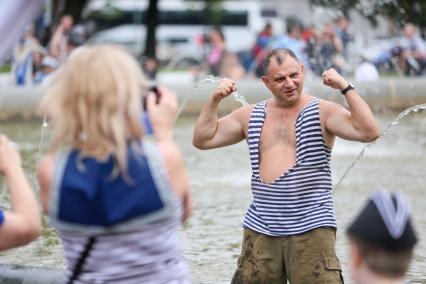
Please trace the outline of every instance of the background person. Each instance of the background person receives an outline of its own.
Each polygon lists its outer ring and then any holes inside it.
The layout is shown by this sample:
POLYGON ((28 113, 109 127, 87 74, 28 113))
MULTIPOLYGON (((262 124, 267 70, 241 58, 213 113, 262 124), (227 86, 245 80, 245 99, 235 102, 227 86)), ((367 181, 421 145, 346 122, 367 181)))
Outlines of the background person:
POLYGON ((402 49, 402 57, 400 61, 400 68, 404 71, 407 76, 411 73, 418 75, 422 74, 426 66, 426 45, 422 38, 418 35, 417 30, 415 25, 411 23, 407 23, 403 29, 403 37, 399 40, 399 45, 402 49))
POLYGON ((147 99, 148 114, 153 130, 153 141, 144 137, 144 130, 141 122, 142 112, 142 90, 148 86, 137 61, 119 47, 113 46, 85 46, 74 51, 58 72, 49 92, 42 103, 41 111, 49 117, 53 126, 53 138, 49 154, 39 163, 38 172, 43 208, 49 215, 51 223, 58 230, 67 264, 69 282, 88 283, 189 283, 189 274, 181 253, 179 233, 182 221, 189 217, 191 207, 188 179, 181 156, 173 140, 173 127, 177 110, 176 94, 160 87, 161 97, 157 105, 155 95, 150 94, 147 99))
POLYGON ((417 242, 417 238, 410 219, 410 215, 408 205, 401 193, 391 194, 386 191, 378 191, 371 195, 365 206, 347 229, 350 247, 350 261, 349 266, 351 270, 352 277, 357 284, 381 283, 385 284, 396 283, 404 283, 403 279, 408 269, 413 256, 414 247, 417 242))
POLYGON ((339 38, 342 45, 342 53, 345 59, 348 60, 348 50, 347 50, 349 42, 353 41, 353 37, 352 36, 349 32, 349 22, 345 15, 340 15, 340 16, 336 18, 335 23, 336 27, 335 28, 336 33, 339 38))
POLYGON ((207 60, 210 72, 212 75, 217 76, 231 78, 235 80, 241 79, 245 74, 245 70, 241 65, 237 56, 226 48, 225 38, 224 34, 222 30, 219 26, 214 26, 210 31, 209 35, 210 51, 208 55, 207 60))
POLYGON ((273 37, 273 28, 271 23, 267 23, 257 36, 256 40, 252 49, 252 58, 256 65, 255 73, 257 77, 261 77, 263 75, 262 64, 269 50, 269 45, 273 37))
POLYGON ((284 34, 273 39, 271 43, 271 49, 278 48, 286 48, 291 50, 295 53, 297 57, 305 67, 305 69, 310 69, 309 61, 307 51, 306 49, 307 47, 306 43, 303 38, 303 25, 300 21, 296 21, 288 25, 287 30, 287 34, 284 34))
POLYGON ((49 54, 55 58, 62 64, 69 55, 68 50, 69 37, 73 27, 74 21, 71 15, 63 15, 58 26, 53 33, 52 38, 49 44, 49 54))
POLYGON ((13 148, 12 144, 5 135, 0 134, 0 172, 6 180, 7 185, 7 189, 10 195, 11 205, 11 210, 4 211, 0 209, 0 250, 3 250, 20 246, 27 244, 37 238, 41 231, 41 226, 39 210, 34 196, 21 166, 21 158, 17 150, 13 148))
POLYGON ((350 84, 332 68, 323 74, 323 83, 342 92, 349 106, 348 110, 334 103, 316 98, 303 90, 304 66, 290 49, 275 49, 270 52, 265 60, 263 82, 272 94, 272 98, 254 105, 244 106, 219 119, 217 115, 219 102, 236 90, 235 82, 229 79, 223 79, 208 100, 201 112, 194 131, 193 144, 200 149, 209 149, 231 145, 246 139, 249 147, 252 169, 251 185, 253 199, 243 222, 244 232, 242 249, 232 283, 286 283, 288 278, 290 283, 342 283, 340 264, 335 252, 336 222, 333 206, 330 161, 332 148, 336 136, 346 139, 365 142, 372 141, 379 136, 379 130, 370 109, 350 84))
POLYGON ((322 70, 321 73, 326 70, 330 68, 335 68, 341 75, 344 70, 346 62, 343 56, 343 45, 339 37, 336 33, 332 22, 324 24, 321 34, 319 42, 319 59, 320 65, 322 70))
POLYGON ((60 66, 59 62, 53 57, 47 55, 43 57, 41 64, 41 70, 36 73, 34 79, 34 83, 39 84, 46 82, 51 78, 54 73, 60 66))
POLYGON ((66 51, 69 56, 75 49, 84 44, 87 38, 86 28, 82 25, 78 24, 74 26, 73 27, 70 32, 68 38, 66 51))
POLYGON ((21 38, 17 46, 15 46, 13 53, 13 60, 12 73, 15 79, 15 83, 22 86, 29 85, 33 85, 33 77, 41 68, 41 62, 43 55, 45 51, 40 44, 38 40, 34 35, 34 27, 29 25, 26 29, 25 35, 21 38))

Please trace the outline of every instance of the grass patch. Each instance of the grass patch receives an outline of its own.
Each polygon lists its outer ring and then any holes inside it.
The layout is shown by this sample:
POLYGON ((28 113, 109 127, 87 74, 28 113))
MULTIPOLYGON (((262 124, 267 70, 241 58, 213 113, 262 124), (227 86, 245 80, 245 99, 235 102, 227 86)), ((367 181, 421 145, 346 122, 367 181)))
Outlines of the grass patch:
POLYGON ((10 64, 8 64, 0 66, 0 73, 10 73, 12 68, 10 64))

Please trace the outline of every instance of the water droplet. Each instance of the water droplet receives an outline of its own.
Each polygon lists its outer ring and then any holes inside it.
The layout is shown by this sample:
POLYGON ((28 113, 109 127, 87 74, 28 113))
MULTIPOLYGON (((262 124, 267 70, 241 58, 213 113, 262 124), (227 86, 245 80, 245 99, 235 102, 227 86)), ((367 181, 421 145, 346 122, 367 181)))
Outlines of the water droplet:
POLYGON ((179 107, 176 117, 176 120, 180 115, 181 113, 184 109, 186 105, 188 100, 195 92, 202 83, 216 83, 220 81, 222 79, 221 78, 210 75, 207 75, 207 76, 195 82, 191 90, 184 98, 180 106, 179 107))

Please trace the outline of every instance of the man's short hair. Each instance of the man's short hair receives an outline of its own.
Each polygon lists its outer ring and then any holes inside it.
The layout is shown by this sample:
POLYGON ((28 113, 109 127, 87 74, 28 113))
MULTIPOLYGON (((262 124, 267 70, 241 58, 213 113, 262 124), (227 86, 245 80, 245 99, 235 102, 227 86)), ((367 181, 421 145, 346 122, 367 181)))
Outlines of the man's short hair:
POLYGON ((361 240, 349 234, 349 238, 358 249, 362 260, 369 269, 374 272, 378 274, 385 275, 391 278, 400 278, 404 276, 408 270, 410 264, 413 256, 413 248, 410 248, 397 251, 394 252, 385 250, 381 248, 361 240))
POLYGON ((285 57, 285 56, 289 56, 296 60, 296 61, 300 63, 299 59, 293 51, 287 48, 277 48, 273 49, 269 52, 268 53, 263 63, 263 71, 264 75, 268 75, 268 68, 270 64, 272 58, 276 58, 277 61, 279 65, 284 61, 285 57))

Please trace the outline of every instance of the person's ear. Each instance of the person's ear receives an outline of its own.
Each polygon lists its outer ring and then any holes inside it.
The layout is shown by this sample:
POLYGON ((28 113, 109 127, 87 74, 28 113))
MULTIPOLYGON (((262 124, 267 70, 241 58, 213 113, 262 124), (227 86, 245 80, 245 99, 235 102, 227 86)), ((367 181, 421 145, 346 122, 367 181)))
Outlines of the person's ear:
POLYGON ((265 76, 263 76, 261 77, 264 84, 265 84, 268 89, 269 89, 269 79, 265 76))
POLYGON ((350 251, 351 263, 354 269, 358 270, 361 267, 362 263, 362 259, 359 248, 354 244, 352 243, 350 246, 350 251))
POLYGON ((304 64, 300 64, 301 72, 304 76, 304 64))

